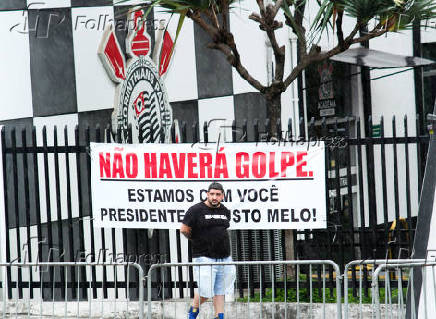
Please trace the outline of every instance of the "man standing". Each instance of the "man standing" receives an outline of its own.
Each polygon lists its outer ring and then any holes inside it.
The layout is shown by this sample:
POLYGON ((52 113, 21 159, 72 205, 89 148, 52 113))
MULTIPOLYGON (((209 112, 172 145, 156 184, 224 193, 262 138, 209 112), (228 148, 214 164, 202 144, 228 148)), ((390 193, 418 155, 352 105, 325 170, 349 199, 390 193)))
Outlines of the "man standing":
MULTIPOLYGON (((223 186, 219 183, 214 182, 209 186, 206 200, 190 207, 186 213, 180 230, 191 242, 193 262, 197 263, 231 262, 230 251, 230 242, 227 229, 229 226, 230 216, 230 212, 221 202, 224 197, 224 191, 223 186)), ((234 265, 230 265, 220 266, 214 265, 212 266, 194 266, 194 279, 198 285, 198 292, 195 293, 192 305, 188 314, 188 319, 194 319, 198 316, 200 304, 208 299, 213 297, 213 302, 216 318, 220 319, 224 319, 224 299, 226 293, 230 293, 233 289, 236 273, 236 269, 234 265)))

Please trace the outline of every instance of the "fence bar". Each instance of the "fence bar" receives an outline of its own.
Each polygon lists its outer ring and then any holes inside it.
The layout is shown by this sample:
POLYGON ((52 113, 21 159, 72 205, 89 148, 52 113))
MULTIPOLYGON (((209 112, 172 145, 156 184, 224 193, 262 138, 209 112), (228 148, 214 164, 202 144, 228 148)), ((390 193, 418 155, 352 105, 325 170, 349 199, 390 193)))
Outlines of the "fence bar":
POLYGON ((52 317, 51 315, 52 319, 54 316, 54 312, 55 314, 54 310, 55 294, 55 289, 56 277, 56 273, 57 272, 53 271, 54 273, 52 285, 52 299, 51 297, 52 301, 52 317))
POLYGON ((296 314, 297 312, 297 318, 299 318, 300 314, 300 294, 299 296, 300 288, 300 266, 298 263, 296 267, 297 269, 296 273, 297 272, 296 276, 297 284, 296 283, 297 291, 297 309, 296 314))
MULTIPOLYGON (((432 268, 432 275, 433 287, 434 297, 433 295, 434 299, 434 303, 436 300, 436 280, 435 271, 434 267, 430 267, 432 268)), ((433 304, 436 305, 436 303, 433 304)))
MULTIPOLYGON (((47 137, 47 131, 45 125, 42 130, 43 146, 44 152, 43 156, 44 170, 45 190, 47 226, 48 250, 48 261, 51 262, 53 261, 52 250, 53 245, 52 232, 52 226, 50 196, 50 188, 49 171, 48 160, 47 137)), ((50 282, 53 282, 53 270, 54 269, 50 268, 49 273, 49 278, 50 282)), ((43 291, 44 293, 44 288, 43 291)))
MULTIPOLYGON (((123 256, 128 256, 128 244, 127 229, 123 228, 121 231, 122 231, 123 245, 123 256)), ((122 137, 122 127, 118 125, 115 138, 116 138, 115 142, 117 143, 121 143, 123 142, 122 137)), ((154 140, 154 134, 153 129, 154 128, 150 127, 150 140, 154 140)), ((124 278, 127 278, 127 269, 124 269, 124 278)), ((142 143, 143 141, 143 136, 139 136, 139 142, 142 143)), ((127 289, 125 286, 125 293, 127 296, 127 289)))
POLYGON ((117 298, 118 294, 118 271, 117 271, 115 266, 113 267, 114 269, 114 280, 115 290, 114 307, 114 312, 116 308, 116 301, 118 297, 117 298))
MULTIPOLYGON (((335 156, 335 185, 336 189, 335 204, 336 226, 338 230, 337 232, 337 236, 340 247, 339 256, 339 264, 342 270, 344 266, 344 258, 343 254, 344 250, 343 239, 343 223, 342 212, 343 210, 341 200, 340 169, 339 164, 340 166, 339 159, 339 146, 334 145, 333 153, 335 156)), ((338 137, 338 126, 337 119, 335 119, 335 126, 334 124, 335 132, 335 136, 338 137)))
MULTIPOLYGON (((387 194, 387 190, 386 167, 386 159, 385 138, 384 119, 385 118, 381 117, 380 124, 380 134, 382 142, 380 150, 381 154, 381 158, 382 188, 383 205, 384 227, 385 232, 384 233, 386 239, 389 235, 389 220, 388 213, 387 194)), ((389 244, 387 239, 384 247, 387 253, 389 250, 389 244)))
POLYGON ((326 272, 325 271, 325 264, 323 264, 322 267, 322 289, 323 307, 323 312, 322 310, 323 315, 323 319, 325 319, 325 312, 326 314, 325 308, 326 296, 325 291, 326 287, 325 276, 326 272))
MULTIPOLYGON (((271 260, 276 260, 275 251, 275 241, 274 230, 269 230, 267 233, 269 238, 270 250, 271 256, 271 260)), ((276 268, 271 266, 270 271, 271 270, 270 275, 271 273, 271 285, 273 285, 273 295, 276 295, 277 293, 276 289, 273 284, 273 279, 274 281, 276 274, 276 268)))
MULTIPOLYGON (((111 244, 112 252, 113 256, 117 256, 116 243, 116 232, 115 228, 111 228, 111 244)), ((108 124, 105 129, 106 141, 108 143, 113 141, 111 133, 111 128, 110 124, 108 124)), ((115 266, 113 269, 114 276, 115 292, 115 300, 119 297, 118 293, 117 276, 117 270, 115 266)))
MULTIPOLYGON (((91 256, 91 262, 95 262, 95 233, 93 224, 92 202, 90 193, 91 187, 91 161, 90 154, 86 153, 85 158, 87 177, 87 181, 86 179, 87 184, 88 194, 87 198, 88 198, 90 226, 90 234, 91 256)), ((92 290, 93 294, 93 298, 97 298, 96 277, 96 271, 94 267, 91 270, 91 281, 93 289, 92 290)), ((88 126, 85 130, 85 137, 86 145, 89 146, 90 144, 90 127, 88 126)), ((85 272, 86 274, 86 267, 85 272)))
MULTIPOLYGON (((64 317, 67 318, 68 302, 67 303, 68 289, 68 267, 65 267, 65 275, 64 279, 66 284, 65 286, 64 297, 64 317)), ((29 306, 29 312, 30 310, 30 304, 29 306)), ((75 281, 71 282, 74 283, 74 282, 75 281)))
MULTIPOLYGON (((106 229, 102 227, 100 231, 101 241, 101 252, 103 252, 102 261, 103 263, 106 262, 106 238, 105 233, 106 229)), ((107 270, 104 266, 102 270, 103 272, 102 286, 103 290, 103 298, 106 299, 108 298, 108 294, 107 287, 106 282, 107 284, 107 270)), ((98 124, 95 130, 95 138, 96 142, 102 142, 101 137, 101 130, 99 125, 98 124)), ((98 253, 100 259, 100 252, 99 254, 98 253)))
MULTIPOLYGON (((14 190, 14 202, 15 222, 16 232, 17 260, 22 261, 21 254, 21 243, 20 228, 21 226, 19 209, 18 178, 18 172, 17 165, 18 167, 16 148, 17 147, 16 142, 16 132, 15 128, 12 128, 11 133, 12 160, 12 171, 14 190)), ((23 296, 22 285, 22 273, 21 268, 18 268, 18 281, 19 289, 18 291, 20 300, 23 296)))
MULTIPOLYGON (((32 262, 32 256, 31 237, 30 228, 31 224, 30 219, 30 205, 29 178, 28 155, 27 153, 24 153, 22 157, 23 163, 23 179, 25 211, 27 241, 25 245, 27 246, 27 259, 25 255, 25 257, 28 262, 32 262)), ((25 127, 21 132, 22 147, 27 148, 27 130, 25 127)), ((33 278, 31 270, 29 273, 29 283, 30 281, 29 290, 29 298, 33 298, 33 289, 31 285, 33 278)))
MULTIPOLYGON (((422 273, 422 277, 423 283, 424 291, 427 291, 427 274, 426 269, 423 269, 422 273)), ((425 318, 427 319, 427 296, 428 295, 424 294, 424 304, 425 318)))
MULTIPOLYGON (((406 206, 407 212, 408 238, 408 256, 410 256, 412 251, 413 245, 413 232, 412 227, 411 204, 410 187, 409 156, 409 144, 407 141, 404 146, 405 148, 405 167, 406 173, 405 171, 406 177, 406 206)), ((404 117, 404 135, 407 139, 408 135, 408 119, 406 114, 404 117)))
MULTIPOLYGON (((415 299, 414 286, 416 285, 412 284, 410 284, 411 290, 411 295, 410 293, 411 299, 411 309, 415 309, 415 299)), ((414 268, 412 268, 411 271, 410 280, 408 280, 412 283, 414 282, 414 268)), ((416 317, 416 312, 414 311, 412 311, 412 319, 415 319, 416 317)))
MULTIPOLYGON (((40 200, 39 177, 39 172, 38 155, 36 151, 32 151, 33 163, 33 170, 34 168, 33 175, 34 182, 35 204, 35 214, 36 220, 37 236, 38 244, 37 242, 38 252, 38 261, 42 261, 42 241, 41 216, 40 200)), ((35 150, 37 145, 36 133, 36 129, 34 125, 32 128, 32 145, 35 150)), ((10 232, 7 232, 7 236, 8 234, 10 232)), ((8 214, 5 215, 8 216, 8 214)))
MULTIPOLYGON (((63 235, 62 222, 62 213, 60 191, 59 163, 58 144, 58 133, 57 126, 54 126, 53 131, 54 166, 55 174, 55 188, 56 200, 57 206, 56 204, 57 220, 57 228, 58 252, 58 258, 60 262, 64 261, 63 235)), ((64 270, 62 267, 60 270, 60 279, 62 283, 64 276, 64 270)), ((61 286, 61 298, 64 299, 64 294, 63 283, 61 286)))
POLYGON ((366 150, 367 168, 367 175, 368 197, 368 203, 369 225, 372 234, 371 239, 371 251, 368 251, 373 258, 375 258, 375 254, 377 251, 377 202, 375 190, 376 190, 375 186, 374 149, 374 145, 372 135, 372 131, 373 123, 372 116, 369 116, 368 120, 367 131, 366 137, 369 137, 366 150))
MULTIPOLYGON (((331 171, 331 158, 330 145, 326 142, 325 149, 325 180, 329 182, 329 176, 330 176, 329 172, 331 171)), ((332 239, 334 238, 334 234, 332 237, 331 227, 328 226, 325 232, 327 233, 328 239, 327 244, 318 242, 318 246, 327 246, 329 256, 332 256, 332 239)), ((326 187, 325 194, 326 201, 327 215, 330 215, 331 211, 330 200, 330 192, 329 187, 326 187)), ((322 133, 324 136, 328 136, 328 131, 325 118, 322 120, 321 127, 322 133)), ((331 267, 329 267, 329 273, 331 286, 330 287, 330 296, 333 296, 333 272, 331 267)), ((320 251, 325 247, 319 247, 320 251)), ((308 232, 305 236, 309 236, 308 232)), ((335 226, 335 232, 337 229, 335 226)))
MULTIPOLYGON (((80 182, 77 184, 78 190, 77 188, 78 193, 79 223, 79 250, 76 252, 79 254, 85 251, 84 244, 84 237, 83 216, 84 218, 83 211, 83 192, 81 183, 80 182)), ((76 154, 76 166, 77 176, 81 176, 82 172, 81 165, 81 153, 77 151, 76 154)), ((76 124, 75 131, 75 143, 77 146, 80 145, 79 127, 76 124)), ((86 282, 86 274, 82 274, 78 273, 78 290, 80 287, 79 282, 86 282)), ((82 291, 82 296, 86 296, 86 290, 82 291)), ((75 258, 75 260, 81 260, 82 256, 77 256, 81 259, 75 258)), ((77 295, 77 298, 80 298, 80 290, 77 295)), ((80 272, 80 267, 76 269, 80 272)))
POLYGON ((42 268, 38 267, 38 269, 40 273, 39 278, 40 276, 40 287, 39 310, 39 316, 41 319, 42 315, 42 309, 43 291, 43 279, 44 277, 40 269, 42 268))
POLYGON ((403 290, 402 283, 402 272, 400 267, 398 270, 398 291, 398 305, 400 309, 399 316, 401 319, 403 316, 403 295, 402 288, 403 290))
MULTIPOLYGON (((363 145, 359 145, 357 148, 358 165, 359 169, 358 174, 359 193, 360 211, 360 228, 359 241, 362 247, 362 255, 366 257, 369 255, 368 252, 366 234, 365 230, 366 224, 365 217, 364 194, 363 175, 362 162, 363 164, 362 155, 362 149, 363 145)), ((361 133, 360 118, 357 121, 357 140, 361 140, 361 133)), ((368 285, 366 273, 366 267, 365 269, 364 283, 365 285, 365 296, 368 296, 368 291, 367 289, 368 285)))
MULTIPOLYGON (((72 213, 71 185, 70 168, 70 153, 67 151, 69 143, 68 131, 68 127, 66 125, 64 128, 64 145, 66 146, 65 151, 66 177, 66 186, 67 222, 69 250, 70 261, 74 258, 74 241, 73 237, 74 233, 72 213)), ((76 278, 76 275, 74 267, 71 270, 71 282, 74 283, 76 278)), ((76 296, 76 290, 73 284, 71 288, 72 290, 72 298, 74 299, 76 296)), ((67 284, 68 287, 68 280, 64 280, 67 284)), ((64 276, 67 278, 67 275, 64 276)))
MULTIPOLYGON (((396 130, 396 121, 395 116, 393 116, 392 123, 392 128, 394 143, 392 144, 393 148, 394 161, 394 165, 393 169, 394 169, 393 175, 394 179, 394 193, 395 213, 395 217, 397 221, 397 228, 399 224, 400 215, 399 208, 399 201, 398 180, 398 166, 397 151, 396 130)), ((398 243, 398 247, 400 248, 400 243, 398 243)))
MULTIPOLYGON (((354 208, 352 190, 352 180, 351 157, 351 148, 348 141, 345 146, 345 158, 347 165, 346 169, 347 173, 347 189, 348 205, 349 217, 350 221, 349 224, 349 231, 351 239, 351 250, 352 260, 356 259, 355 256, 355 251, 354 246, 355 248, 354 227, 354 208)), ((356 294, 356 273, 354 267, 352 270, 352 278, 353 296, 357 295, 356 294)), ((346 119, 346 139, 350 139, 350 124, 351 120, 348 116, 346 119)))
POLYGON ((386 313, 389 313, 392 318, 392 296, 390 288, 390 281, 391 283, 389 271, 388 269, 385 274, 385 300, 387 300, 386 304, 389 304, 389 307, 386 307, 386 313))
POLYGON ((270 266, 271 270, 272 278, 272 318, 275 318, 275 298, 276 294, 275 279, 275 275, 274 270, 275 266, 271 264, 270 266))
MULTIPOLYGON (((317 279, 317 283, 315 288, 317 288, 318 294, 318 296, 321 296, 322 294, 322 279, 321 277, 322 269, 321 265, 317 265, 315 268, 317 279)), ((318 246, 319 248, 319 245, 318 246)))
POLYGON ((264 294, 263 279, 263 269, 262 264, 258 264, 260 269, 260 319, 264 318, 263 317, 263 298, 264 294))
POLYGON ((313 293, 312 276, 312 266, 313 265, 309 264, 309 284, 310 288, 309 292, 310 298, 310 318, 313 318, 313 293))

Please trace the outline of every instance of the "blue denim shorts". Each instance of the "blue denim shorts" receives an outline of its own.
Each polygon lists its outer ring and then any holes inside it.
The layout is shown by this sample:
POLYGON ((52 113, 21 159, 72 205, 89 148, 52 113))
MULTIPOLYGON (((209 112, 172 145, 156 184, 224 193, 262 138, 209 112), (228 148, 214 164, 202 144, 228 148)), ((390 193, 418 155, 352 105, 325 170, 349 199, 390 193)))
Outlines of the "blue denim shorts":
MULTIPOLYGON (((233 265, 206 265, 202 266, 193 266, 194 279, 197 283, 199 296, 206 298, 211 298, 216 295, 223 295, 230 294, 233 292, 236 275, 236 267, 233 265)), ((232 262, 232 258, 230 256, 222 259, 216 259, 205 257, 192 258, 194 263, 204 263, 227 262, 232 262)))

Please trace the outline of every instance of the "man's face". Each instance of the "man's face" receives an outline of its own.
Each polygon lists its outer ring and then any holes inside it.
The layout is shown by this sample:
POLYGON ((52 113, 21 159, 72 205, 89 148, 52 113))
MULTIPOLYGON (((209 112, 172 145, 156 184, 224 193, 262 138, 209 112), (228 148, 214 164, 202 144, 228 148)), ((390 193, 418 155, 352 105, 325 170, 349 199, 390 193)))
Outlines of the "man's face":
POLYGON ((221 190, 211 189, 207 192, 207 201, 210 205, 211 207, 215 207, 219 206, 220 202, 222 201, 224 196, 222 191, 221 190))

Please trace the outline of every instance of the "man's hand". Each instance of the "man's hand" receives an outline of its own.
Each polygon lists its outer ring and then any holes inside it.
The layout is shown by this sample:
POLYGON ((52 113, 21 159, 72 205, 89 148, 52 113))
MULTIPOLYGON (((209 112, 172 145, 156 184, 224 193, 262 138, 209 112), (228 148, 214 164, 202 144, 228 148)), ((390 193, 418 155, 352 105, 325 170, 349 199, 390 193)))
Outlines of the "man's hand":
POLYGON ((191 239, 191 227, 188 226, 182 223, 180 230, 180 231, 187 239, 191 239))

